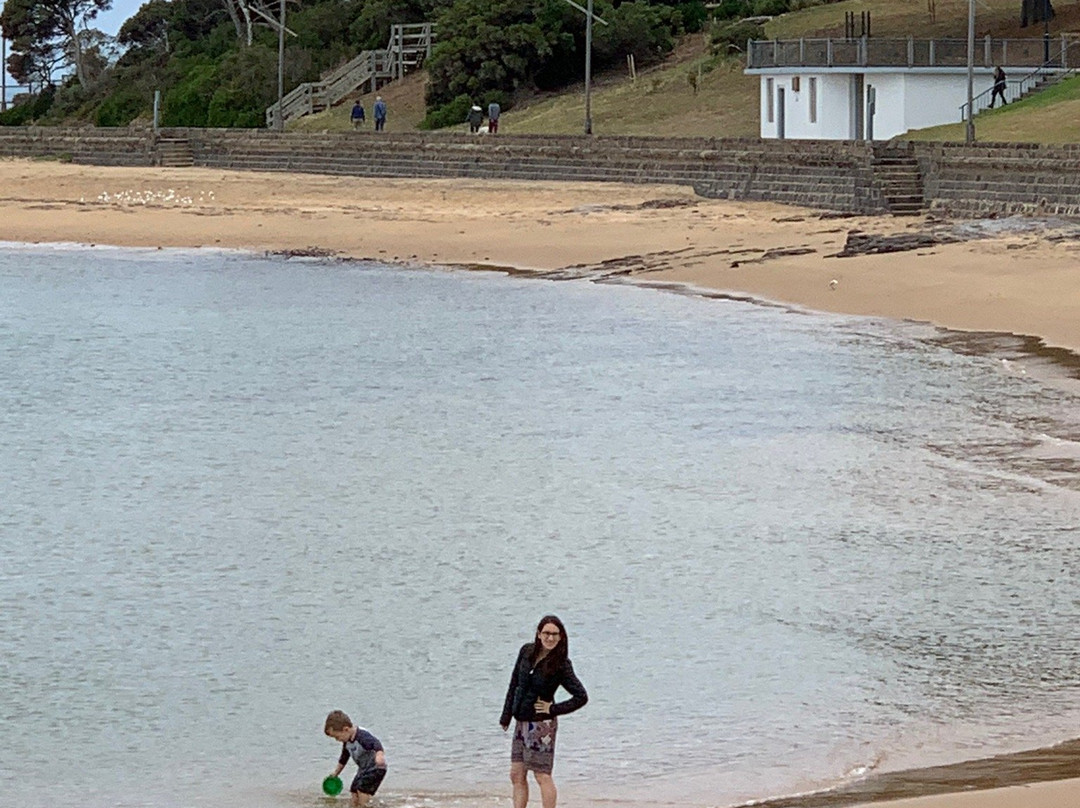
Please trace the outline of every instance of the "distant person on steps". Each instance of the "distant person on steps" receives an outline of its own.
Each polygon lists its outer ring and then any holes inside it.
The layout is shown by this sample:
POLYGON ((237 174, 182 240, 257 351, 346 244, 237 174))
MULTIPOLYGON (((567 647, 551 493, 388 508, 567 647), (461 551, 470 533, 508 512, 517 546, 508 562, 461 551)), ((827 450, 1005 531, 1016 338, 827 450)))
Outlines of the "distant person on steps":
POLYGON ((387 114, 387 107, 386 103, 381 96, 377 96, 373 109, 373 114, 376 131, 383 131, 385 126, 387 114))

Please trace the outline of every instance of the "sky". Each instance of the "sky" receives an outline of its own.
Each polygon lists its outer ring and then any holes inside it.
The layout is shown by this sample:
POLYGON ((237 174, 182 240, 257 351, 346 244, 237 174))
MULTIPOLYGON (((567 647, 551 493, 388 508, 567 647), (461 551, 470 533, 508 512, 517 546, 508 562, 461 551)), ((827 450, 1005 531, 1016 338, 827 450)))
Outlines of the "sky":
MULTIPOLYGON (((125 21, 137 12, 145 0, 113 0, 113 6, 109 11, 102 13, 91 23, 91 27, 99 29, 108 34, 115 36, 125 21)), ((11 87, 15 82, 8 76, 7 81, 9 88, 8 93, 9 97, 15 94, 11 87)), ((4 0, 0 0, 1 7, 4 0)))

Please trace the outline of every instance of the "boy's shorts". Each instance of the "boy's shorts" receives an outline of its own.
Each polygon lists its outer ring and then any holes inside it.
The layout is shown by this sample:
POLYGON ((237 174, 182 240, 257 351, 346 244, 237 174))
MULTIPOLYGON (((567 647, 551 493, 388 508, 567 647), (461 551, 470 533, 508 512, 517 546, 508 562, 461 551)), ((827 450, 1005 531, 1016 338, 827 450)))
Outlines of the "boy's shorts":
POLYGON ((557 718, 547 720, 531 722, 520 720, 516 722, 511 749, 511 762, 522 762, 526 769, 541 773, 550 774, 553 768, 557 727, 557 718))
POLYGON ((382 781, 386 774, 386 768, 377 768, 364 772, 358 772, 354 778, 350 787, 350 792, 356 793, 357 792, 369 795, 374 795, 378 789, 382 781))

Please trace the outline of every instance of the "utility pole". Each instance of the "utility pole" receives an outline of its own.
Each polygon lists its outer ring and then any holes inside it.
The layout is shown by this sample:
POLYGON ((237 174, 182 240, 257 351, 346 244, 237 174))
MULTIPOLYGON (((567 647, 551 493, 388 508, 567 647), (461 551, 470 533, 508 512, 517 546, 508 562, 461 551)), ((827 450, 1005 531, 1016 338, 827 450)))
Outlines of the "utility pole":
POLYGON ((7 76, 6 67, 6 41, 1 33, 0 35, 0 112, 6 111, 7 95, 7 87, 6 80, 7 76))
POLYGON ((591 102, 591 70, 593 15, 593 0, 587 0, 586 25, 585 83, 585 135, 592 135, 591 102))
POLYGON ((607 22, 593 13, 593 0, 587 0, 587 8, 582 6, 573 0, 563 0, 586 15, 586 43, 585 66, 585 135, 592 135, 591 104, 591 67, 592 45, 592 21, 595 20, 606 26, 607 22))
POLYGON ((1044 66, 1049 64, 1050 60, 1050 41, 1049 26, 1050 0, 1043 0, 1044 30, 1044 66))
POLYGON ((975 141, 975 130, 973 118, 974 112, 973 108, 974 94, 974 59, 975 37, 975 0, 969 0, 968 21, 967 68, 967 98, 966 145, 972 145, 975 141))
POLYGON ((284 89, 284 53, 286 13, 286 0, 280 0, 279 12, 280 16, 278 50, 278 98, 276 122, 276 129, 280 132, 284 131, 283 103, 284 89))

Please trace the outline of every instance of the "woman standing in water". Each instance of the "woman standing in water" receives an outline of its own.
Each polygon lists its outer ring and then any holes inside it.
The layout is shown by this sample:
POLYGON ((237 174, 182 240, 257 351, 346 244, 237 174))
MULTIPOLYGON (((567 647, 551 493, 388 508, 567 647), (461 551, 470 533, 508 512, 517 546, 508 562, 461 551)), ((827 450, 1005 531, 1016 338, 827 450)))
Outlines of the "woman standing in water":
POLYGON ((563 623, 555 615, 547 615, 540 620, 534 641, 526 644, 520 649, 510 681, 500 721, 503 731, 507 730, 513 717, 516 721, 512 742, 510 777, 513 787, 513 808, 526 808, 528 796, 527 772, 531 770, 540 789, 543 808, 556 808, 557 790, 551 775, 554 761, 557 716, 568 714, 584 706, 588 699, 586 690, 575 674, 568 653, 568 637, 563 623), (572 697, 559 703, 554 702, 555 692, 561 685, 572 697))

